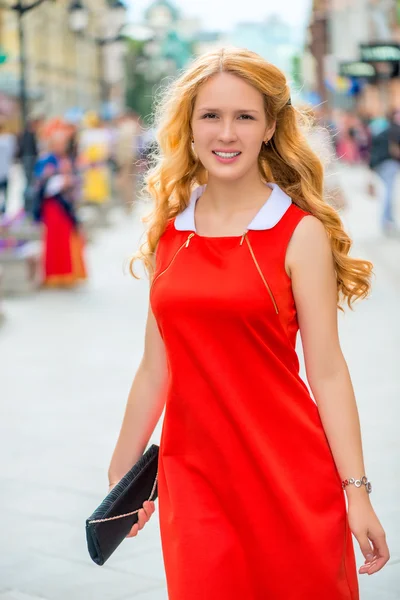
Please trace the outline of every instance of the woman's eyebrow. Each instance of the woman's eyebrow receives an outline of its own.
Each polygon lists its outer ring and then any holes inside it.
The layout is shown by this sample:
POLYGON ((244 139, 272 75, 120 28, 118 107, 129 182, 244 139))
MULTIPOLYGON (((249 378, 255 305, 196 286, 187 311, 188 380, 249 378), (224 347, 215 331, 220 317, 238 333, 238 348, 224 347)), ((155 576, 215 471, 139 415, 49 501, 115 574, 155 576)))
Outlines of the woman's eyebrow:
MULTIPOLYGON (((201 112, 205 111, 212 112, 218 113, 216 112, 221 112, 220 109, 204 107, 200 107, 202 108, 197 109, 197 112, 201 112)), ((239 109, 233 112, 240 113, 259 113, 259 111, 252 109, 239 109)))

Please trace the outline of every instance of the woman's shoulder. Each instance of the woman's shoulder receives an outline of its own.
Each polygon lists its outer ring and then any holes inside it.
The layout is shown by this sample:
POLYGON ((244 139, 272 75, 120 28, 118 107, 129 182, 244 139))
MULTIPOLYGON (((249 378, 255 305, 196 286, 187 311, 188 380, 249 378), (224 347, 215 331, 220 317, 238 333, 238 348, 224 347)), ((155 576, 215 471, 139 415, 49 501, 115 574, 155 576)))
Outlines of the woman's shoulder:
POLYGON ((320 253, 323 248, 330 248, 329 238, 325 227, 322 221, 311 213, 301 209, 297 205, 294 209, 298 218, 297 222, 293 230, 293 234, 290 239, 289 249, 299 257, 304 253, 310 256, 320 253))

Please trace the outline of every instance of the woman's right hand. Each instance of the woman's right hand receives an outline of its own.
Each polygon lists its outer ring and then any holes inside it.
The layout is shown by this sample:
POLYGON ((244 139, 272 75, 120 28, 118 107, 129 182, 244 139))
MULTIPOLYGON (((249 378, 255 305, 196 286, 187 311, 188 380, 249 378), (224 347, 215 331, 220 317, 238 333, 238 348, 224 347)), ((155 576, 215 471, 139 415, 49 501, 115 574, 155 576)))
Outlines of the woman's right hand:
MULTIPOLYGON (((138 522, 134 524, 129 533, 126 537, 129 538, 136 537, 138 533, 144 526, 149 520, 152 515, 155 511, 155 501, 145 501, 142 508, 139 510, 138 517, 138 522)), ((116 484, 109 486, 109 492, 114 488, 116 484)))
POLYGON ((138 517, 138 522, 132 527, 130 532, 126 537, 128 538, 135 537, 138 533, 144 526, 149 520, 152 515, 155 511, 155 505, 154 501, 145 501, 142 508, 139 510, 138 517))

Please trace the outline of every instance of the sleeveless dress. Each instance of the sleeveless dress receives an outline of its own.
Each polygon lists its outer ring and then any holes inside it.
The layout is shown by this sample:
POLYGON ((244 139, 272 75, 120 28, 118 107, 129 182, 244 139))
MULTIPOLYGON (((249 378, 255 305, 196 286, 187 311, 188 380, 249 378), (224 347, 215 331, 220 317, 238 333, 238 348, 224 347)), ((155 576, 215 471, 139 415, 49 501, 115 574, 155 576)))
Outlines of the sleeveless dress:
POLYGON ((169 223, 157 247, 155 272, 149 298, 167 353, 169 378, 159 457, 159 513, 162 547, 170 600, 355 600, 359 599, 356 566, 343 489, 317 408, 299 374, 299 364, 295 349, 298 325, 291 283, 284 266, 287 246, 298 223, 306 216, 276 184, 267 184, 274 190, 242 236, 206 237, 195 233, 194 206, 206 186, 195 189, 187 208, 169 223))

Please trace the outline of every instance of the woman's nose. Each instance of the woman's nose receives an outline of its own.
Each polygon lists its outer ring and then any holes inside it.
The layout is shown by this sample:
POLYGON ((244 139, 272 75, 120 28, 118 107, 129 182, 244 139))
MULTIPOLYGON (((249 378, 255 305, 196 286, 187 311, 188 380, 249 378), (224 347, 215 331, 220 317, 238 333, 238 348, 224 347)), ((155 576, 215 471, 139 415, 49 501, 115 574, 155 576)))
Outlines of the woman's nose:
POLYGON ((219 133, 219 138, 220 140, 225 142, 234 141, 237 139, 237 135, 235 125, 233 122, 229 121, 224 121, 226 122, 221 122, 221 127, 219 133))

